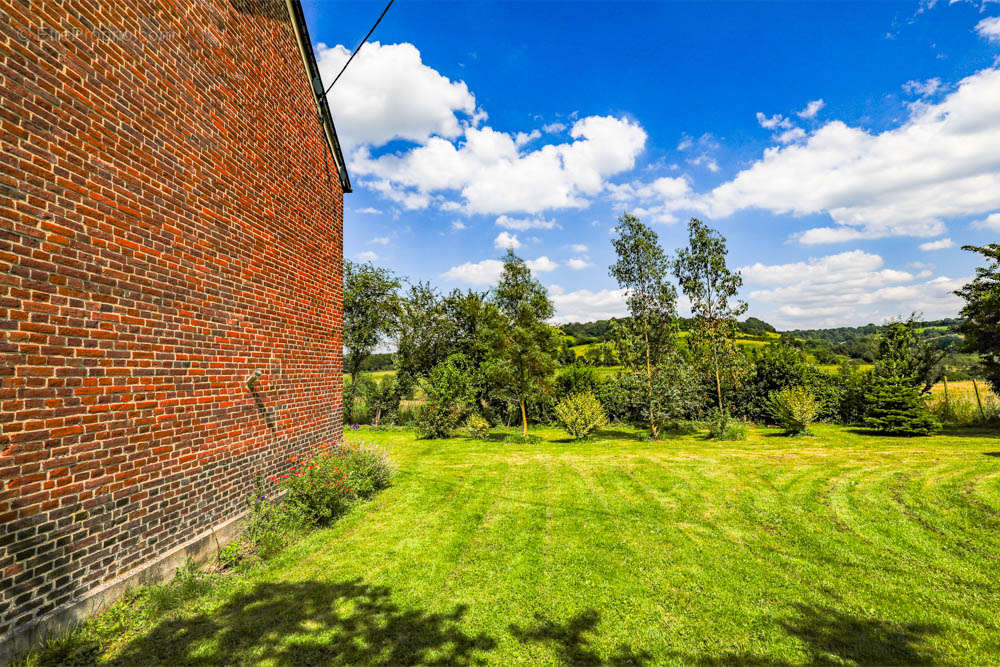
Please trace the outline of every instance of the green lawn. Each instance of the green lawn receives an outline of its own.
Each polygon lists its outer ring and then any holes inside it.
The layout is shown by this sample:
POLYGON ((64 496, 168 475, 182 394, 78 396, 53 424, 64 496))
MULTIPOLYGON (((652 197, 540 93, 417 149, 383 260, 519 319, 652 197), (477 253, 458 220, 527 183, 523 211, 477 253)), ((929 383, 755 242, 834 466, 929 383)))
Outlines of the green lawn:
POLYGON ((412 662, 521 664, 668 663, 738 664, 1000 663, 1000 442, 996 433, 972 432, 914 439, 874 438, 848 428, 816 426, 815 437, 785 438, 770 430, 754 430, 748 442, 714 443, 695 437, 643 443, 628 429, 615 427, 591 442, 571 443, 556 429, 534 429, 539 445, 467 440, 425 441, 405 431, 352 431, 347 439, 385 444, 400 466, 395 485, 330 528, 313 533, 260 570, 227 583, 146 632, 124 639, 107 657, 126 663, 400 664, 412 662))

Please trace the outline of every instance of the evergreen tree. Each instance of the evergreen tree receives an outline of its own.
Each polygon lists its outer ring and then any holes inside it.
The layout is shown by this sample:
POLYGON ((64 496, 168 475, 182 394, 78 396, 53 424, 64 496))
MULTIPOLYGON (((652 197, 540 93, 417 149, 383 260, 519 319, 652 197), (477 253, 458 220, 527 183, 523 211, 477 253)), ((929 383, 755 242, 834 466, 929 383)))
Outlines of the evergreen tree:
POLYGON ((924 398, 919 391, 907 378, 899 376, 880 377, 874 376, 866 396, 868 406, 865 424, 874 430, 881 433, 897 435, 925 435, 942 427, 927 410, 924 398))
POLYGON ((532 396, 550 391, 559 345, 559 331, 545 323, 555 312, 544 287, 532 278, 530 270, 523 260, 508 249, 500 281, 487 307, 486 324, 490 353, 485 374, 495 387, 517 403, 520 409, 523 435, 527 436, 527 421, 526 402, 532 396))

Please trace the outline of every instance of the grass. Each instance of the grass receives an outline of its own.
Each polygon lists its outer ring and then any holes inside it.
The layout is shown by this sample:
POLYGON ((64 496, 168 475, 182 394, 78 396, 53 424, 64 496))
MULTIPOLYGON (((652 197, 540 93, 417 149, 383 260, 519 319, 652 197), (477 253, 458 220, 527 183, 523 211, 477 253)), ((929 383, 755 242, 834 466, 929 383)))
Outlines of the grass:
POLYGON ((406 663, 657 664, 983 664, 1000 662, 1000 554, 1000 440, 996 431, 952 429, 943 435, 911 439, 875 437, 851 428, 815 425, 812 437, 786 438, 769 429, 752 429, 745 443, 713 443, 698 435, 645 443, 633 429, 615 426, 588 441, 572 442, 558 429, 534 428, 535 444, 504 442, 505 432, 486 440, 419 441, 409 430, 350 431, 347 438, 385 444, 400 466, 395 484, 336 523, 299 541, 265 566, 231 578, 172 612, 102 639, 100 659, 123 664, 402 664, 406 663))

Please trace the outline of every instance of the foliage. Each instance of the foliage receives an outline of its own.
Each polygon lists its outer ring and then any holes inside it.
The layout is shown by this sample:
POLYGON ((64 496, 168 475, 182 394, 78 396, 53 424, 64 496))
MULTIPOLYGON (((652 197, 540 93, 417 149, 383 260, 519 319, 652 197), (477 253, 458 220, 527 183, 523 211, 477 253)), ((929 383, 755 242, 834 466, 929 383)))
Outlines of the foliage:
POLYGON ((417 427, 423 436, 429 438, 449 438, 459 426, 468 411, 474 392, 471 380, 473 373, 465 356, 461 354, 453 354, 433 368, 428 375, 424 385, 427 401, 417 410, 417 427))
POLYGON ((745 321, 737 324, 737 327, 740 332, 751 335, 764 335, 768 333, 776 333, 775 327, 768 323, 755 317, 748 317, 745 321))
POLYGON ((672 349, 676 332, 676 290, 668 281, 669 263, 655 232, 633 215, 626 213, 619 217, 616 228, 617 236, 612 242, 618 259, 610 268, 610 274, 627 293, 626 301, 631 318, 613 322, 619 352, 618 357, 625 366, 634 372, 644 372, 646 384, 643 402, 647 407, 648 421, 653 437, 657 434, 657 396, 653 387, 653 368, 658 365, 662 357, 672 349))
POLYGON ((471 437, 478 439, 486 439, 489 435, 491 427, 489 421, 479 414, 471 414, 465 423, 471 437))
POLYGON ((271 481, 287 492, 284 502, 289 509, 300 515, 309 523, 315 525, 327 524, 344 512, 355 495, 354 490, 350 485, 339 456, 330 451, 328 445, 321 445, 316 452, 301 457, 294 455, 289 459, 292 464, 290 472, 270 477, 271 481))
POLYGON ((800 434, 806 432, 809 426, 816 418, 820 411, 820 405, 812 393, 802 386, 789 387, 773 392, 769 395, 768 402, 771 415, 775 422, 790 435, 800 434))
POLYGON ((917 336, 915 319, 912 315, 908 320, 890 323, 878 338, 878 355, 873 373, 878 377, 897 378, 919 388, 921 394, 929 392, 931 388, 941 377, 943 370, 941 363, 947 352, 936 349, 917 336))
POLYGON ((732 418, 729 413, 724 410, 720 411, 716 410, 709 422, 709 438, 714 440, 725 441, 741 441, 747 439, 748 431, 748 426, 745 422, 732 418))
MULTIPOLYGON (((399 278, 387 269, 375 267, 369 263, 361 264, 344 261, 343 318, 344 371, 357 381, 365 362, 379 344, 395 330, 399 311, 398 290, 401 284, 399 278)), ((355 383, 345 387, 344 406, 353 406, 355 383)))
POLYGON ((771 415, 770 396, 774 393, 790 387, 800 386, 805 387, 814 393, 830 393, 822 390, 823 385, 829 387, 833 378, 821 371, 808 361, 805 353, 789 345, 778 343, 760 347, 749 353, 748 368, 745 378, 739 387, 732 392, 730 399, 730 410, 755 422, 765 422, 771 415))
POLYGON ((597 371, 591 366, 575 364, 562 368, 557 374, 555 380, 555 391, 558 398, 585 392, 594 392, 600 381, 597 371))
POLYGON ((867 411, 867 403, 866 392, 871 379, 871 373, 863 372, 854 365, 843 363, 831 378, 832 382, 828 386, 835 388, 836 392, 829 404, 837 406, 832 416, 832 420, 842 424, 862 424, 867 411))
POLYGON ((443 405, 433 401, 428 401, 416 408, 415 421, 415 426, 421 437, 430 439, 445 438, 451 437, 461 424, 466 409, 459 405, 443 405))
POLYGON ((645 377, 638 373, 621 373, 598 383, 594 392, 609 420, 616 422, 631 424, 637 424, 648 423, 648 406, 642 398, 646 389, 645 377))
POLYGON ((453 352, 457 326, 450 315, 445 301, 429 283, 421 282, 411 286, 401 302, 396 331, 396 363, 398 390, 401 395, 408 395, 414 385, 426 377, 434 367, 443 361, 453 352))
POLYGON ((703 386, 697 373, 679 353, 675 352, 661 359, 659 364, 653 370, 652 387, 655 398, 653 402, 653 418, 658 430, 651 432, 652 437, 656 438, 659 430, 683 420, 689 420, 699 416, 706 397, 703 386))
POLYGON ((577 439, 586 437, 595 430, 603 427, 608 423, 600 403, 592 392, 585 392, 568 396, 560 401, 555 408, 556 417, 570 435, 577 439))
POLYGON ((898 435, 925 435, 939 429, 941 425, 930 413, 926 406, 926 400, 908 378, 901 376, 883 376, 875 375, 871 382, 866 398, 868 404, 865 422, 867 426, 880 433, 898 435))
POLYGON ((961 313, 964 320, 957 328, 964 336, 963 350, 978 353, 983 374, 995 393, 1000 394, 1000 244, 992 243, 983 247, 967 245, 962 249, 980 254, 988 260, 988 265, 976 268, 976 278, 955 293, 966 301, 961 313))
POLYGON ((500 280, 487 307, 486 326, 490 357, 484 366, 484 375, 500 396, 517 402, 521 410, 522 434, 527 435, 527 417, 526 402, 534 395, 550 393, 551 377, 556 367, 555 356, 558 350, 559 340, 558 332, 545 322, 554 315, 554 309, 544 287, 532 278, 530 270, 523 260, 508 249, 500 280))
POLYGON ((673 269, 684 293, 690 300, 695 325, 691 333, 690 343, 693 349, 707 353, 699 356, 708 359, 715 382, 718 410, 724 411, 722 374, 727 373, 735 378, 737 367, 728 367, 727 361, 738 359, 733 346, 737 318, 747 310, 747 304, 735 298, 742 283, 741 274, 731 272, 726 265, 726 239, 699 220, 692 217, 688 224, 689 246, 678 252, 673 269))

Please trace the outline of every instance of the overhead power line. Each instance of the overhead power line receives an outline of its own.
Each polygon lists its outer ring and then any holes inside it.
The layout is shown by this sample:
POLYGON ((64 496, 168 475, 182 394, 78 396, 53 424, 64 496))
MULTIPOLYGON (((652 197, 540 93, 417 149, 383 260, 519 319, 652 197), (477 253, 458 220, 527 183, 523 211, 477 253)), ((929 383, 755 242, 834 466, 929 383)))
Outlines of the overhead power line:
POLYGON ((375 30, 395 0, 390 0, 371 28, 355 49, 332 83, 328 86, 324 92, 324 96, 329 92, 339 79, 360 49, 375 30))

